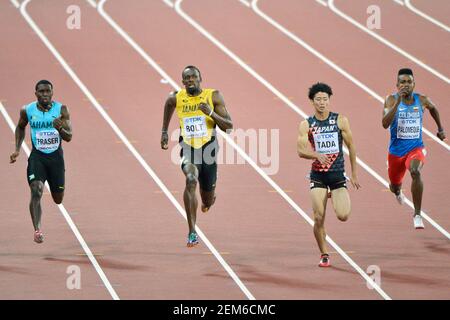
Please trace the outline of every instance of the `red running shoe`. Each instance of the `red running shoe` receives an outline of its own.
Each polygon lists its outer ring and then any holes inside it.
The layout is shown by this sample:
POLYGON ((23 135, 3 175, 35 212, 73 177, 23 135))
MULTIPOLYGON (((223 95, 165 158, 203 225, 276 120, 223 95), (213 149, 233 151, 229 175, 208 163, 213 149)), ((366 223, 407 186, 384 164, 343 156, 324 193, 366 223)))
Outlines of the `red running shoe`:
POLYGON ((319 264, 319 267, 329 267, 331 266, 330 259, 328 254, 322 254, 321 257, 319 264))
POLYGON ((43 243, 43 239, 44 240, 43 234, 40 230, 36 230, 34 234, 34 241, 37 243, 43 243))

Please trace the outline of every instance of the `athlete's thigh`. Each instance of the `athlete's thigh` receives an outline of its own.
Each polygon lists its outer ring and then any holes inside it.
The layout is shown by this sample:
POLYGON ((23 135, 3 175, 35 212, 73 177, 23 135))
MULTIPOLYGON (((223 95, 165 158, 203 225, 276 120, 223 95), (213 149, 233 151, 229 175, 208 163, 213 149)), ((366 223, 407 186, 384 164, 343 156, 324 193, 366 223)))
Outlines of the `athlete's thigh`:
POLYGON ((349 194, 347 188, 343 187, 339 188, 331 191, 331 196, 334 210, 338 216, 346 216, 350 213, 351 207, 351 203, 349 194))
POLYGON ((40 181, 44 184, 47 179, 47 172, 45 168, 45 165, 41 156, 36 154, 32 153, 28 159, 27 172, 27 180, 30 185, 33 181, 40 181))
POLYGON ((213 196, 216 185, 217 177, 217 163, 208 164, 204 163, 203 163, 201 168, 201 172, 199 173, 199 177, 200 189, 204 192, 211 193, 213 196))
POLYGON ((312 203, 312 206, 315 217, 317 216, 321 217, 325 215, 326 207, 328 196, 328 189, 326 188, 312 188, 310 191, 310 195, 312 203))
POLYGON ((65 167, 64 158, 60 155, 46 161, 46 168, 48 179, 49 186, 51 191, 52 195, 55 194, 56 196, 52 196, 55 200, 61 198, 62 201, 63 193, 65 189, 65 167), (57 195, 56 194, 61 194, 57 195))

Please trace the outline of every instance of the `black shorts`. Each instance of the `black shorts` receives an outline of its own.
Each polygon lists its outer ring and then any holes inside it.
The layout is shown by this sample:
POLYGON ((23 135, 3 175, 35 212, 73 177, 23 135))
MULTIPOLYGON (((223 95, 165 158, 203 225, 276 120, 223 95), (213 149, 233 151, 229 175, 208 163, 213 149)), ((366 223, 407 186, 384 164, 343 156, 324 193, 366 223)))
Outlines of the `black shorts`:
POLYGON ((52 193, 64 192, 65 188, 65 169, 64 158, 61 149, 50 154, 45 154, 39 151, 33 150, 28 158, 27 175, 28 184, 36 180, 44 182, 48 181, 52 193))
POLYGON ((343 187, 347 188, 346 182, 346 178, 343 171, 331 172, 321 172, 311 171, 310 176, 310 189, 317 188, 321 188, 333 190, 338 189, 343 187))
POLYGON ((215 139, 205 144, 201 149, 195 149, 188 145, 183 142, 180 142, 181 147, 180 155, 182 159, 181 164, 181 169, 183 170, 186 164, 191 163, 197 167, 198 171, 198 178, 200 189, 204 191, 209 192, 214 190, 216 186, 217 176, 217 164, 216 160, 218 149, 218 144, 215 139))

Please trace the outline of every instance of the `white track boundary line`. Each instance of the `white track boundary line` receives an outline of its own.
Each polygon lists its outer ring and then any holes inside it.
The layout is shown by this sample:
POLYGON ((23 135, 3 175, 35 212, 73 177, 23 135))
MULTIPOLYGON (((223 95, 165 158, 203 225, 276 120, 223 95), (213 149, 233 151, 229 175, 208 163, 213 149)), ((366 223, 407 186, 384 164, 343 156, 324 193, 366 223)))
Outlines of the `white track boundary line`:
MULTIPOLYGON (((94 256, 85 241, 63 204, 56 205, 68 224, 70 228, 75 235, 78 241, 97 272, 108 291, 114 300, 120 300, 120 299, 94 256)), ((8 113, 2 103, 0 101, 0 111, 14 134, 16 127, 8 113)), ((30 154, 30 149, 24 141, 22 144, 22 148, 29 157, 30 154)), ((50 189, 48 184, 46 181, 45 185, 50 192, 50 189)))
POLYGON ((16 0, 10 0, 10 1, 17 9, 20 8, 20 5, 18 1, 16 0))
MULTIPOLYGON (((349 73, 326 57, 290 31, 288 30, 265 13, 260 10, 258 6, 258 0, 252 0, 252 7, 253 11, 257 13, 261 17, 288 37, 317 57, 327 64, 329 66, 342 75, 369 94, 377 100, 384 105, 384 99, 374 91, 368 87, 349 73)), ((450 151, 450 146, 428 130, 423 127, 423 132, 431 138, 436 142, 442 146, 448 151, 450 151)))
MULTIPOLYGON (((382 98, 375 93, 358 80, 317 51, 284 27, 260 10, 257 5, 258 0, 252 0, 252 9, 259 15, 287 36, 299 44, 326 63, 331 67, 340 73, 377 99, 381 99, 382 98)), ((369 173, 387 188, 389 188, 389 183, 361 160, 357 156, 357 162, 369 173)), ((449 239, 450 239, 450 234, 423 211, 421 211, 423 217, 439 231, 449 239)), ((299 107, 292 103, 291 108, 305 118, 307 117, 304 112, 299 107)), ((405 201, 410 207, 414 209, 414 205, 410 200, 406 198, 405 201)), ((448 151, 449 150, 448 145, 445 145, 448 151)), ((423 129, 424 133, 427 129, 423 129)), ((345 150, 347 154, 347 150, 345 150)))
POLYGON ((405 5, 407 8, 423 18, 434 24, 448 32, 450 32, 450 28, 448 26, 434 18, 428 15, 422 11, 418 9, 412 5, 411 0, 405 0, 405 5))
MULTIPOLYGON (((230 139, 224 135, 224 139, 230 140, 233 146, 244 159, 272 186, 311 226, 315 225, 313 221, 290 197, 260 168, 252 160, 245 152, 230 139)), ((326 240, 366 281, 374 282, 370 278, 347 254, 327 235, 326 240)), ((175 10, 180 15, 204 35, 212 38, 229 52, 233 56, 240 61, 240 59, 227 49, 214 38, 204 29, 190 17, 181 10, 181 4, 182 0, 177 0, 175 4, 175 10)), ((145 57, 146 55, 146 60, 150 60, 154 63, 151 63, 158 68, 154 68, 175 88, 180 88, 144 51, 145 57)), ((391 300, 391 299, 376 283, 373 287, 384 299, 391 300)), ((139 46, 127 35, 127 41, 134 43, 134 46, 139 46)), ((102 3, 106 2, 108 0, 102 0, 102 3)))
POLYGON ((365 32, 384 44, 415 63, 450 85, 450 79, 445 76, 433 68, 429 66, 417 58, 402 49, 386 39, 366 27, 338 9, 334 4, 334 0, 328 0, 328 6, 334 13, 343 18, 361 30, 365 32))
POLYGON ((327 5, 326 0, 317 0, 315 1, 323 6, 327 7, 327 5))
MULTIPOLYGON (((269 82, 261 76, 247 64, 235 54, 214 37, 188 15, 181 10, 180 5, 183 0, 177 0, 175 7, 178 13, 208 39, 213 43, 255 78, 293 110, 306 119, 308 117, 306 113, 302 111, 299 107, 292 102, 269 82)), ((389 183, 366 164, 358 157, 356 159, 358 164, 374 177, 387 188, 389 188, 389 183)), ((432 225, 449 239, 450 239, 450 234, 423 211, 421 211, 422 216, 432 225)), ((405 199, 405 201, 411 208, 415 208, 413 204, 409 199, 405 199)), ((344 146, 344 151, 348 156, 348 149, 344 146)))
MULTIPOLYGON (((88 89, 75 73, 56 49, 28 14, 26 11, 26 6, 32 0, 26 0, 21 6, 20 10, 25 19, 32 28, 65 70, 89 100, 96 109, 103 117, 124 144, 135 157, 145 170, 153 179, 177 209, 180 214, 186 219, 186 214, 184 210, 160 179, 134 147, 132 145, 128 139, 114 122, 88 89)), ((244 285, 231 268, 225 261, 219 253, 213 246, 198 226, 196 230, 204 242, 214 255, 219 262, 248 298, 254 301, 254 297, 244 285)))
POLYGON ((404 3, 400 0, 393 0, 394 2, 402 6, 404 6, 404 3))
MULTIPOLYGON (((103 9, 103 5, 108 0, 101 0, 98 8, 99 12, 107 21, 152 67, 165 79, 171 84, 174 89, 179 90, 180 88, 178 84, 150 57, 103 9)), ((228 143, 230 143, 245 160, 280 194, 311 226, 315 225, 313 221, 289 196, 247 155, 235 142, 220 131, 218 131, 228 143)), ((343 258, 359 273, 360 273, 365 280, 372 284, 373 280, 339 247, 328 235, 326 239, 335 250, 340 253, 343 258)), ((391 300, 391 299, 378 285, 374 284, 372 285, 384 299, 391 300)))

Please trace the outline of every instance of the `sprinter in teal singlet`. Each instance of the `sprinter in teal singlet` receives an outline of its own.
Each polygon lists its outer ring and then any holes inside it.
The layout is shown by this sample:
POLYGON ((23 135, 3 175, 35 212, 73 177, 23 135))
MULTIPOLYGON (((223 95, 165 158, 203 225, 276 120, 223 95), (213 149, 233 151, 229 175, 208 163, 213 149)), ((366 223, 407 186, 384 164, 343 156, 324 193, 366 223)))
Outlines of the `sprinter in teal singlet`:
POLYGON ((25 127, 30 124, 31 131, 32 151, 28 159, 27 178, 31 192, 31 198, 29 207, 34 229, 34 241, 38 243, 43 243, 43 234, 41 230, 41 219, 42 211, 40 201, 43 193, 44 183, 48 181, 53 199, 56 204, 62 203, 65 187, 65 170, 63 152, 61 145, 61 139, 69 142, 72 138, 72 130, 68 108, 60 103, 52 100, 53 90, 53 86, 48 80, 41 80, 36 84, 35 91, 37 102, 33 102, 21 108, 19 121, 15 131, 15 151, 10 157, 10 162, 14 163, 19 155, 21 146, 25 136, 25 127))

